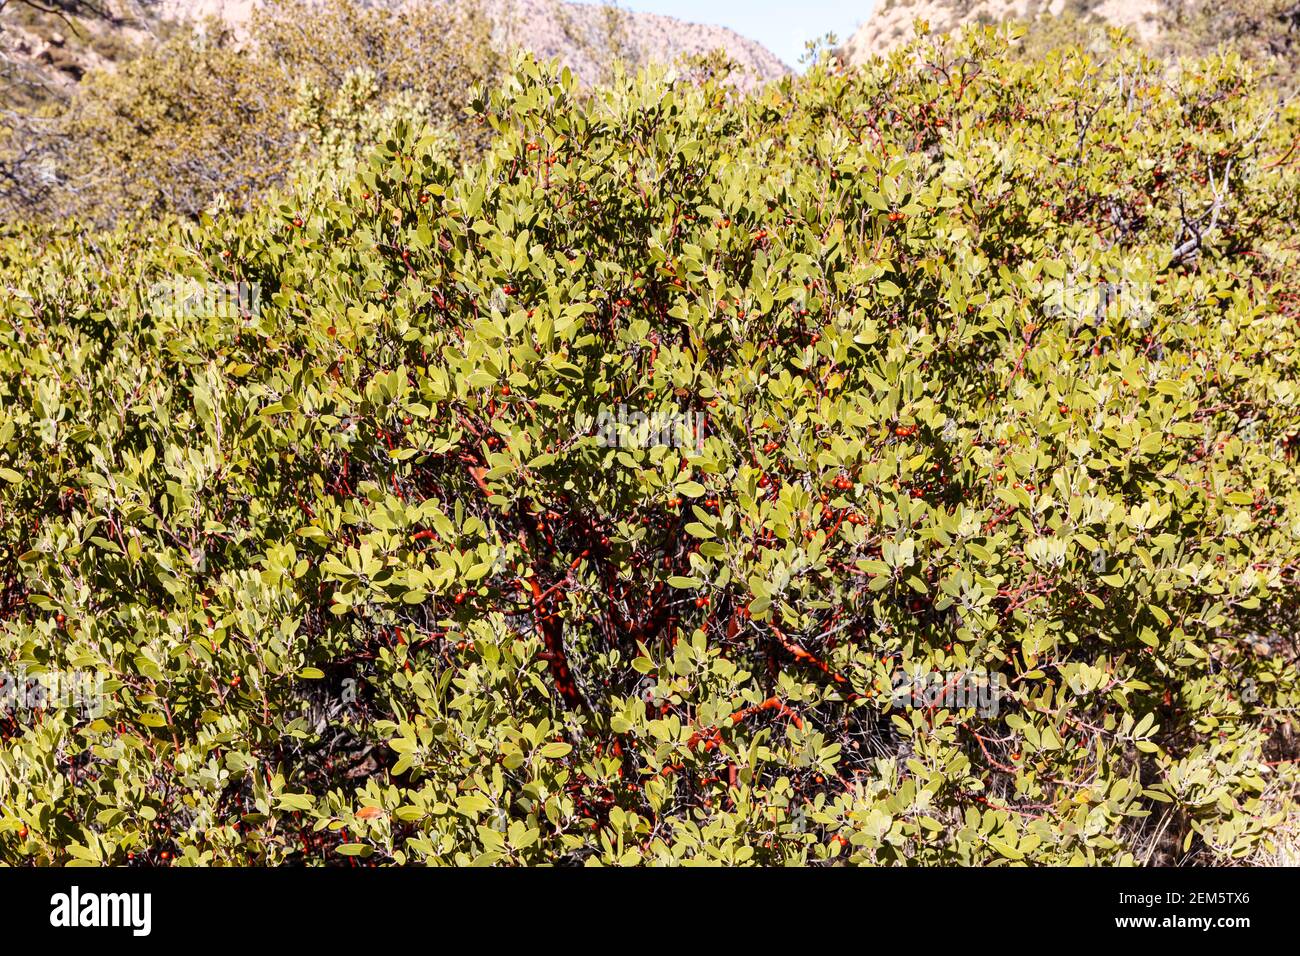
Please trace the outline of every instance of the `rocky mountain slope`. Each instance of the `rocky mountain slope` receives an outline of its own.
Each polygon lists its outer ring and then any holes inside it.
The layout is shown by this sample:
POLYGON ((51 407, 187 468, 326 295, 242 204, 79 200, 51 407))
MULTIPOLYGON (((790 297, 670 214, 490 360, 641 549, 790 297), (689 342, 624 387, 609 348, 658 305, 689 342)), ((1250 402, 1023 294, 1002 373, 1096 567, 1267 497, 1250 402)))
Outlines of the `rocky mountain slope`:
POLYGON ((151 41, 154 20, 138 0, 94 0, 95 15, 86 15, 90 9, 86 0, 57 0, 0 4, 0 107, 25 105, 73 86, 87 72, 130 57, 140 44, 151 41))
MULTIPOLYGON (((685 22, 666 16, 631 11, 590 3, 567 3, 556 0, 498 0, 490 5, 498 23, 498 30, 508 46, 522 46, 546 58, 559 57, 584 79, 598 79, 610 53, 620 53, 631 62, 669 61, 681 55, 701 55, 720 48, 741 66, 749 82, 763 82, 783 76, 789 68, 764 46, 725 27, 685 22)), ((702 7, 701 14, 707 16, 707 7, 702 7)))
MULTIPOLYGON (((615 6, 595 3, 571 3, 560 0, 486 0, 484 6, 495 22, 497 40, 507 47, 528 49, 545 58, 558 57, 584 81, 599 80, 607 64, 617 55, 639 65, 655 61, 669 62, 682 55, 697 55, 721 48, 741 66, 747 86, 778 78, 788 72, 788 67, 762 45, 727 28, 701 23, 689 23, 670 17, 626 10, 615 6)), ((164 18, 175 20, 215 17, 237 28, 248 20, 258 0, 163 0, 159 11, 164 18)))
MULTIPOLYGON (((496 25, 495 36, 504 47, 529 49, 546 58, 557 57, 585 81, 601 80, 606 68, 617 56, 641 66, 650 62, 670 62, 680 56, 703 54, 720 48, 741 67, 740 84, 750 87, 785 75, 790 69, 765 47, 726 28, 594 3, 570 3, 559 0, 486 0, 485 7, 496 25)), ((114 64, 177 21, 201 23, 212 17, 239 32, 248 23, 259 0, 112 0, 103 7, 110 15, 108 20, 70 15, 66 18, 40 14, 23 4, 9 4, 0 13, 0 63, 19 64, 39 86, 53 92, 74 84, 89 70, 114 64)))

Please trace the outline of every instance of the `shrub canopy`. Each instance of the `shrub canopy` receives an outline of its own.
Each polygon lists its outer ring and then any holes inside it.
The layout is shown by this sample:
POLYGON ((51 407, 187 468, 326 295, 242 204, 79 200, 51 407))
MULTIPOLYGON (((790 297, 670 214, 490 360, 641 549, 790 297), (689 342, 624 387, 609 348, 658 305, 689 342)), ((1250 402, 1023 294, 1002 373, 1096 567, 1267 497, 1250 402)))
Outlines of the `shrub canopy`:
POLYGON ((1249 68, 1231 56, 1190 63, 1173 75, 1122 44, 1105 62, 1073 49, 1025 63, 993 29, 978 29, 845 72, 825 64, 745 98, 717 78, 643 74, 582 94, 567 75, 526 60, 472 107, 492 143, 484 159, 459 169, 429 129, 399 120, 356 172, 318 172, 256 209, 98 236, 28 232, 0 246, 0 657, 11 672, 106 674, 102 714, 55 706, 13 712, 0 751, 0 855, 8 862, 602 862, 1117 863, 1228 859, 1268 849, 1278 791, 1295 778, 1277 751, 1293 722, 1300 497, 1292 459, 1300 426, 1296 325, 1297 111, 1256 90, 1249 68), (257 289, 228 308, 182 307, 156 292, 181 278, 208 290, 257 289), (941 693, 974 675, 999 692, 972 702, 941 693), (637 415, 682 427, 637 430, 637 415))

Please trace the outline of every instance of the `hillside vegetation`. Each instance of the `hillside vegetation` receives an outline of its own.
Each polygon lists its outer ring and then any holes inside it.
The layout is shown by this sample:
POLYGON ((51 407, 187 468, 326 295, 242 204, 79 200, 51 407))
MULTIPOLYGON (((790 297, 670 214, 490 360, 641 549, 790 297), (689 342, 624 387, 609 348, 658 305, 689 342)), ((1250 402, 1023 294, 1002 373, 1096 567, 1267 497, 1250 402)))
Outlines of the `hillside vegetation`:
POLYGON ((642 71, 584 91, 567 72, 523 57, 468 94, 467 142, 424 109, 367 111, 344 149, 314 151, 266 201, 179 217, 164 211, 109 232, 27 224, 0 242, 0 660, 9 674, 105 677, 94 707, 58 706, 29 692, 0 725, 0 860, 56 864, 567 863, 1178 864, 1277 859, 1290 852, 1300 539, 1297 221, 1299 116, 1235 54, 1189 62, 1175 74, 1121 41, 1103 58, 1068 47, 1034 63, 1014 52, 1006 31, 982 27, 845 70, 829 61, 745 97, 726 82, 725 68, 642 71))
POLYGON ((56 221, 72 214, 103 226, 142 213, 176 212, 193 216, 217 199, 243 207, 293 178, 294 164, 372 137, 386 110, 435 122, 451 135, 463 155, 479 154, 485 143, 463 124, 464 93, 476 83, 494 82, 511 53, 522 48, 568 65, 581 82, 600 82, 616 63, 727 60, 732 86, 746 90, 786 74, 787 68, 765 48, 728 30, 596 4, 573 4, 554 0, 60 0, 52 7, 37 0, 0 1, 0 225, 13 219, 56 221))
POLYGON ((1293 90, 1300 72, 1300 4, 1293 0, 878 0, 861 26, 844 43, 839 55, 851 64, 860 64, 907 43, 915 35, 914 24, 919 20, 936 33, 957 30, 969 24, 1020 23, 1028 33, 1021 48, 1033 56, 1053 46, 1074 43, 1087 47, 1107 46, 1106 27, 1125 28, 1154 55, 1169 58, 1185 55, 1206 55, 1227 47, 1253 60, 1273 83, 1293 90))

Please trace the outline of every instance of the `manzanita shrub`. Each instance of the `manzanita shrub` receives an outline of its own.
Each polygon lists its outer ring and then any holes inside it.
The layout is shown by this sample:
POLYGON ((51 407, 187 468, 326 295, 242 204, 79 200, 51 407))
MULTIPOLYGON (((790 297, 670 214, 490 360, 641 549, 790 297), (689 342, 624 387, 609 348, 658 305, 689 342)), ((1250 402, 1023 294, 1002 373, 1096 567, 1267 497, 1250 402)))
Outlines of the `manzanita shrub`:
POLYGON ((256 211, 142 225, 105 236, 19 231, 0 247, 0 662, 12 676, 0 758, 0 859, 45 864, 615 863, 1128 864, 1242 859, 1273 851, 1291 787, 1300 512, 1297 478, 1297 110, 1256 89, 1249 67, 1229 56, 1167 68, 1119 44, 1104 62, 1070 49, 1027 63, 993 30, 973 30, 846 71, 827 63, 746 98, 716 75, 648 73, 590 91, 527 59, 470 106, 493 140, 483 160, 453 169, 443 141, 401 121, 361 167, 312 175, 256 211), (100 676, 92 707, 31 695, 32 677, 100 676), (187 303, 157 293, 187 282, 218 292, 187 303))

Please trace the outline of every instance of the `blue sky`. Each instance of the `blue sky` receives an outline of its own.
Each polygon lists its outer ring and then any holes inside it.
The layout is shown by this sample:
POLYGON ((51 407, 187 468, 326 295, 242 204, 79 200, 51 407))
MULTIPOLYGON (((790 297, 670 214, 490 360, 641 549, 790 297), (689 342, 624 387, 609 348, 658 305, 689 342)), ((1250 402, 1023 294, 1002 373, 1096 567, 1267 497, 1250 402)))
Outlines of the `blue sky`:
POLYGON ((662 14, 693 22, 723 25, 761 43, 792 67, 797 67, 805 42, 833 31, 844 41, 871 12, 875 0, 618 0, 617 5, 628 10, 662 14))

